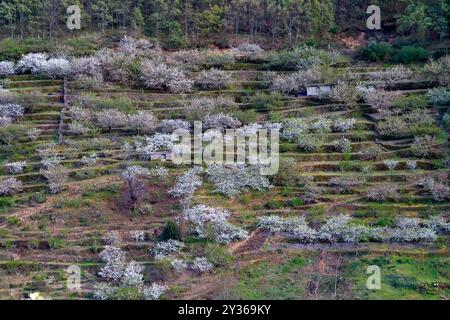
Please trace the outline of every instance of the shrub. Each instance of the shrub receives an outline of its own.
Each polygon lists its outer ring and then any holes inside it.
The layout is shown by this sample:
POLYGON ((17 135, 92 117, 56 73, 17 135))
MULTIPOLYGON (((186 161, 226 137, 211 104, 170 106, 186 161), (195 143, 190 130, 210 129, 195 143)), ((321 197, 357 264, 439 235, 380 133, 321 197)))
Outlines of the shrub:
POLYGON ((176 240, 180 240, 180 231, 177 224, 176 223, 172 221, 168 221, 165 226, 163 231, 161 235, 161 240, 166 241, 171 239, 176 240))
POLYGON ((415 170, 417 167, 417 161, 415 160, 407 160, 406 164, 407 168, 411 170, 415 170))
POLYGON ((191 129, 191 124, 187 121, 180 119, 170 119, 166 120, 162 120, 156 129, 160 132, 168 134, 173 132, 178 129, 182 129, 189 130, 191 129))
POLYGON ((231 51, 236 58, 240 60, 249 61, 253 61, 262 58, 264 51, 258 44, 249 43, 245 43, 231 49, 231 51))
POLYGON ((55 165, 45 169, 41 169, 40 171, 43 176, 47 179, 49 185, 49 189, 51 193, 57 193, 61 192, 67 179, 68 175, 68 171, 61 165, 55 165))
POLYGON ((272 110, 277 109, 283 106, 283 98, 281 94, 277 93, 270 93, 270 94, 258 92, 258 93, 250 98, 250 103, 255 110, 262 112, 262 111, 267 112, 268 112, 272 110))
POLYGON ((113 128, 119 128, 124 127, 127 123, 127 117, 120 111, 112 109, 108 109, 110 110, 105 110, 98 112, 95 114, 96 120, 98 125, 103 129, 111 130, 113 128))
POLYGON ((82 123, 78 121, 72 121, 68 126, 68 132, 75 135, 80 135, 88 133, 91 130, 82 123))
POLYGON ((394 106, 398 108, 403 111, 410 111, 418 109, 424 109, 428 106, 428 102, 426 96, 422 95, 412 95, 408 96, 403 96, 398 99, 394 102, 394 106))
POLYGON ((351 108, 352 108, 356 107, 358 102, 359 96, 359 94, 355 86, 343 81, 338 81, 338 83, 332 89, 330 96, 333 100, 339 102, 344 103, 346 107, 351 108))
POLYGON ((23 137, 26 133, 27 128, 23 126, 11 124, 7 124, 3 126, 0 126, 0 143, 8 145, 11 145, 19 142, 21 137, 23 137))
POLYGON ((227 128, 236 128, 240 126, 241 125, 240 121, 239 121, 231 116, 232 115, 222 113, 219 113, 215 114, 208 114, 204 117, 203 122, 203 127, 205 130, 208 129, 214 129, 223 130, 227 128))
POLYGON ((259 166, 252 166, 236 165, 223 166, 215 164, 211 164, 206 171, 209 182, 214 183, 215 191, 231 198, 240 192, 244 192, 250 189, 262 191, 271 188, 270 182, 267 177, 261 175, 259 166))
POLYGON ((192 266, 192 269, 197 271, 200 273, 204 273, 208 272, 212 270, 214 266, 212 263, 208 262, 206 258, 202 257, 201 258, 197 257, 197 259, 196 257, 192 266))
POLYGON ((369 92, 365 96, 365 101, 373 108, 378 112, 385 115, 390 115, 390 109, 392 106, 394 101, 400 96, 400 92, 396 91, 377 90, 369 92))
POLYGON ((295 93, 296 94, 305 89, 306 89, 306 86, 317 82, 321 80, 321 75, 319 71, 315 69, 309 69, 305 71, 300 71, 284 76, 278 76, 273 82, 271 88, 272 90, 281 92, 289 94, 295 93))
POLYGON ((204 70, 198 75, 196 79, 196 83, 203 89, 208 90, 215 90, 225 88, 230 85, 231 79, 231 75, 224 71, 217 69, 213 68, 209 70, 204 70))
POLYGON ((351 141, 348 139, 344 137, 341 137, 340 139, 333 141, 332 145, 335 150, 341 153, 347 153, 351 152, 351 141))
POLYGON ((144 61, 142 64, 141 76, 141 80, 147 88, 153 89, 164 90, 169 90, 176 93, 183 92, 189 92, 192 90, 193 82, 187 78, 183 71, 175 67, 171 67, 165 64, 161 63, 155 63, 151 61, 144 61))
POLYGON ((3 117, 7 117, 16 120, 19 118, 23 117, 25 109, 21 105, 8 103, 9 104, 0 104, 0 116, 3 117))
POLYGON ((396 170, 394 169, 398 166, 399 162, 400 161, 388 159, 383 161, 384 165, 391 171, 396 170))
POLYGON ((297 163, 294 158, 281 158, 280 160, 278 173, 272 177, 273 183, 279 186, 295 186, 298 181, 298 174, 297 163))
POLYGON ((402 137, 410 135, 410 128, 404 118, 391 116, 384 120, 377 123, 377 129, 378 133, 382 136, 389 137, 402 137))
POLYGON ((298 145, 303 151, 308 152, 312 152, 317 151, 321 149, 325 142, 325 138, 323 136, 319 135, 303 135, 305 136, 300 136, 298 139, 298 145))
POLYGON ((393 57, 393 61, 395 62, 408 64, 422 62, 426 61, 429 58, 430 54, 426 49, 418 47, 408 46, 403 46, 393 57))
POLYGON ((90 57, 83 57, 76 59, 72 60, 72 65, 71 76, 76 79, 84 79, 88 78, 103 79, 103 76, 101 67, 101 63, 97 57, 92 56, 90 57))
POLYGON ((430 102, 435 106, 445 106, 449 104, 450 102, 450 91, 443 87, 438 88, 430 89, 429 88, 427 96, 430 102))
POLYGON ((70 73, 72 69, 72 67, 69 61, 63 58, 50 58, 49 60, 45 60, 41 62, 40 68, 40 72, 44 75, 48 77, 53 79, 56 78, 62 78, 70 73))
POLYGON ((13 62, 9 61, 0 61, 0 77, 8 77, 15 74, 15 67, 13 62))
POLYGON ((47 60, 47 54, 43 53, 30 53, 28 54, 23 56, 19 61, 16 66, 16 69, 18 72, 25 73, 29 72, 33 74, 37 74, 41 72, 42 72, 42 63, 47 60))
POLYGON ((0 116, 0 127, 11 125, 13 123, 13 119, 9 117, 0 116))
POLYGON ((25 161, 18 161, 16 162, 8 163, 3 166, 8 170, 9 173, 14 174, 19 174, 23 172, 24 168, 27 164, 27 162, 25 161))
POLYGON ((386 42, 371 42, 365 48, 361 49, 360 53, 363 59, 375 62, 385 60, 392 54, 393 50, 390 44, 386 42))
POLYGON ((332 188, 334 192, 339 194, 343 193, 347 193, 351 192, 351 189, 355 187, 360 186, 365 183, 364 179, 354 176, 347 177, 343 176, 345 177, 336 177, 329 180, 327 184, 332 188))
POLYGON ((339 118, 335 119, 332 125, 332 130, 335 132, 346 132, 352 129, 356 126, 356 118, 350 118, 346 119, 342 118, 339 118))
POLYGON ((229 213, 228 211, 218 208, 213 208, 203 205, 198 205, 191 208, 186 208, 183 212, 184 219, 189 222, 190 225, 199 238, 212 240, 223 244, 227 244, 233 241, 243 239, 248 235, 246 231, 231 224, 227 220, 229 213))
POLYGON ((415 156, 420 157, 427 157, 431 154, 433 147, 434 143, 436 142, 434 137, 433 136, 425 135, 426 136, 419 137, 415 137, 413 144, 411 146, 411 151, 415 156))
POLYGON ((437 82, 443 86, 448 86, 450 83, 450 55, 442 56, 438 61, 430 60, 424 67, 424 73, 433 80, 437 82))
POLYGON ((153 131, 156 127, 157 119, 152 112, 140 110, 135 114, 129 115, 127 123, 130 128, 131 129, 137 131, 137 132, 146 133, 153 131))
POLYGON ((399 65, 398 65, 387 70, 371 73, 370 78, 371 81, 385 83, 387 87, 392 87, 395 83, 400 81, 409 79, 413 75, 411 70, 403 66, 399 65))
POLYGON ((0 179, 0 196, 8 196, 13 195, 23 190, 23 185, 21 181, 15 178, 8 178, 4 179, 0 179))
POLYGON ((394 199, 398 198, 399 194, 398 193, 398 189, 395 185, 388 183, 387 184, 383 184, 373 187, 369 190, 367 192, 367 197, 369 200, 376 201, 385 201, 389 199, 394 199))
POLYGON ((178 178, 174 188, 170 190, 170 194, 174 197, 184 197, 191 198, 197 189, 202 186, 203 183, 199 175, 202 171, 202 167, 194 167, 178 178))

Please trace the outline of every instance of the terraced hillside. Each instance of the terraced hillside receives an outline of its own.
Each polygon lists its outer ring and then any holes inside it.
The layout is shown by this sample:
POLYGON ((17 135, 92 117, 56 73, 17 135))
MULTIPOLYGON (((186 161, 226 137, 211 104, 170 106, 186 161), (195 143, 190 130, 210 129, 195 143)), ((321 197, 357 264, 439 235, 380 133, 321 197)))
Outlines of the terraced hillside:
MULTIPOLYGON (((450 211, 448 191, 448 128, 443 120, 449 105, 434 105, 427 91, 439 85, 432 79, 422 79, 418 70, 381 88, 373 76, 386 71, 384 67, 335 65, 328 72, 334 75, 331 82, 344 86, 338 79, 366 88, 376 87, 377 93, 396 92, 396 98, 378 109, 365 98, 339 100, 334 97, 310 97, 293 92, 273 93, 275 77, 290 77, 296 72, 263 70, 266 62, 262 60, 228 63, 220 66, 229 82, 221 88, 204 88, 197 84, 190 93, 173 93, 168 90, 143 88, 137 84, 106 81, 99 86, 89 85, 85 79, 45 80, 39 76, 25 75, 14 76, 3 82, 5 87, 25 108, 25 115, 1 130, 1 159, 4 164, 26 161, 23 171, 12 174, 5 166, 1 181, 13 177, 24 184, 19 192, 0 197, 0 298, 21 298, 38 291, 43 298, 100 298, 96 286, 107 283, 120 287, 112 296, 119 299, 140 298, 142 294, 129 282, 124 284, 123 273, 115 279, 112 275, 122 258, 100 259, 103 249, 121 248, 129 261, 136 261, 135 274, 143 267, 141 280, 136 283, 166 285, 163 299, 392 299, 449 299, 448 215, 450 211), (245 186, 230 196, 221 192, 215 174, 223 181, 237 173, 230 170, 221 175, 206 168, 190 172, 191 166, 174 164, 170 161, 149 160, 152 154, 166 151, 165 147, 145 149, 153 140, 144 139, 167 134, 160 125, 164 119, 204 120, 205 110, 192 107, 199 100, 210 103, 219 97, 224 101, 214 112, 226 113, 239 121, 238 128, 281 123, 280 172, 266 179, 271 186, 245 186), (380 291, 366 289, 367 266, 378 265, 382 274, 380 291), (71 289, 66 268, 76 265, 81 269, 81 288, 71 289), (172 191, 190 176, 187 195, 176 197, 172 191), (203 205, 220 218, 204 216, 200 223, 188 218, 206 210, 203 205), (130 119, 140 111, 145 111, 143 118, 135 119, 139 125, 131 126, 130 119), (155 126, 148 127, 151 113, 157 118, 155 126), (112 109, 128 116, 127 124, 112 109), (215 230, 217 221, 226 231, 215 230), (35 137, 30 132, 31 127, 39 130, 35 137), (226 240, 216 237, 231 232, 226 240), (189 198, 188 204, 179 198, 189 198)), ((197 80, 201 70, 195 70, 190 76, 197 80)))

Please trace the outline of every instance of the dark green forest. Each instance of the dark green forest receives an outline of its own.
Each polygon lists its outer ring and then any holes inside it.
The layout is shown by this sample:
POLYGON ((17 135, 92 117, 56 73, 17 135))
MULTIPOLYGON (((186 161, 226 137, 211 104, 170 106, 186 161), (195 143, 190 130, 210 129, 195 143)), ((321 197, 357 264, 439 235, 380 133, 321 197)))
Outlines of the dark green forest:
MULTIPOLYGON (((106 33, 120 30, 135 31, 160 40, 168 47, 177 48, 201 44, 207 39, 217 39, 219 46, 230 37, 243 36, 264 40, 268 45, 290 47, 297 45, 299 41, 312 40, 330 40, 339 35, 353 35, 359 32, 367 32, 366 21, 369 16, 366 12, 368 6, 374 4, 379 5, 381 9, 382 25, 382 35, 394 34, 416 41, 441 41, 449 36, 449 26, 450 6, 446 0, 402 0, 398 1, 386 0, 371 1, 363 0, 151 0, 106 0, 102 1, 90 0, 0 0, 0 26, 1 36, 17 39, 31 38, 52 39, 73 34, 97 31, 106 33), (66 10, 69 5, 79 5, 81 12, 81 30, 69 31, 66 27, 67 14, 66 10)), ((380 32, 372 31, 373 35, 380 37, 380 32)))

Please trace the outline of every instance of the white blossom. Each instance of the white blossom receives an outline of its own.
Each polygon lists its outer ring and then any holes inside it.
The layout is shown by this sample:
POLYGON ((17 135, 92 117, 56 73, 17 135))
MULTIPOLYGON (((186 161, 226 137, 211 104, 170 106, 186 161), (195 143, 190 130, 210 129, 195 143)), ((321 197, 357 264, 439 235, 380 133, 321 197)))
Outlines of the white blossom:
POLYGON ((12 174, 18 174, 22 173, 27 164, 27 162, 25 161, 16 161, 18 162, 13 162, 5 164, 4 167, 12 174))
POLYGON ((13 195, 23 190, 23 185, 21 181, 15 178, 8 178, 4 179, 0 179, 0 196, 8 196, 13 195))
POLYGON ((200 273, 205 273, 210 271, 213 269, 214 265, 208 261, 207 260, 206 258, 202 257, 197 257, 194 261, 192 267, 192 269, 197 271, 200 273))
POLYGON ((15 74, 15 67, 13 62, 9 61, 0 61, 0 77, 8 77, 15 74))

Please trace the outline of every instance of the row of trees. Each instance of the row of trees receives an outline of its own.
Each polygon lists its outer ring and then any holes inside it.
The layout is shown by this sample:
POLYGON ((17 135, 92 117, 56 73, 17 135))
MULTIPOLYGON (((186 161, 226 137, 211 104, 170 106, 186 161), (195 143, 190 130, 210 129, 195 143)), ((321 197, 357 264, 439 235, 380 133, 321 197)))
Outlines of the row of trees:
MULTIPOLYGON (((349 0, 174 0, 167 1, 163 0, 142 1, 120 0, 1 0, 0 5, 0 23, 11 37, 23 37, 28 34, 52 38, 60 31, 65 31, 67 15, 66 10, 70 5, 79 5, 81 9, 82 28, 90 30, 99 30, 127 28, 144 31, 149 35, 166 39, 170 42, 180 42, 197 39, 202 36, 221 33, 244 33, 253 36, 261 35, 272 38, 274 42, 281 37, 291 43, 300 38, 319 37, 339 31, 366 30, 367 8, 371 3, 364 0, 355 1, 349 0)), ((382 0, 376 1, 381 6, 383 23, 387 28, 394 26, 403 32, 430 33, 435 36, 444 37, 448 35, 449 6, 445 0, 411 0, 395 1, 382 0)))

